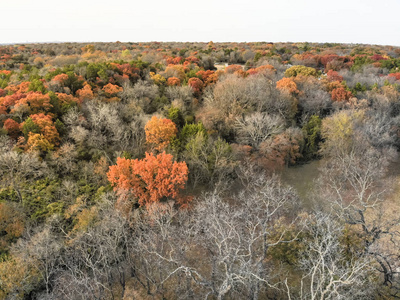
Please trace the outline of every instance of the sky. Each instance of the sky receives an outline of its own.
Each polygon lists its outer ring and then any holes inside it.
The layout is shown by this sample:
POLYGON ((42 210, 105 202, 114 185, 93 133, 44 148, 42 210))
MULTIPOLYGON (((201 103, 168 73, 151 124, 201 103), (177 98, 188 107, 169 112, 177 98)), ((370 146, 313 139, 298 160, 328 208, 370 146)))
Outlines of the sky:
POLYGON ((160 41, 195 42, 254 42, 258 41, 277 42, 329 42, 375 44, 400 46, 400 0, 338 0, 334 1, 316 0, 200 0, 164 0, 107 0, 70 0, 66 1, 34 0, 0 0, 0 43, 69 42, 137 42, 160 41))

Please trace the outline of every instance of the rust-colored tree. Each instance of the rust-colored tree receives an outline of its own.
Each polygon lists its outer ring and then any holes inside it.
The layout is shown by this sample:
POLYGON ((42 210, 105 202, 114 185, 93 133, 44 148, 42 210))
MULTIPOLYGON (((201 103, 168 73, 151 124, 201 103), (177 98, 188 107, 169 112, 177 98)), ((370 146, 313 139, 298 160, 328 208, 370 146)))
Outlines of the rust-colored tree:
POLYGON ((175 137, 177 133, 177 128, 174 122, 169 119, 163 119, 153 116, 150 121, 149 120, 145 127, 146 140, 149 145, 156 151, 161 151, 169 145, 171 138, 175 137))
POLYGON ((198 96, 199 96, 204 86, 204 85, 203 81, 198 78, 194 77, 193 77, 189 79, 188 84, 193 90, 194 94, 198 96))
POLYGON ((277 81, 276 86, 277 89, 291 94, 298 94, 299 92, 299 91, 295 82, 290 78, 282 78, 281 80, 277 81))
POLYGON ((169 79, 168 77, 167 84, 169 86, 180 86, 181 82, 180 82, 179 78, 175 77, 170 77, 169 79))
POLYGON ((9 118, 4 121, 4 126, 3 124, 4 129, 6 129, 10 137, 17 138, 20 132, 20 124, 12 119, 9 118))
POLYGON ((117 207, 126 213, 130 212, 135 202, 129 196, 133 195, 139 205, 148 207, 152 204, 171 199, 176 201, 180 205, 186 204, 188 200, 180 196, 179 192, 183 189, 188 178, 188 168, 185 162, 175 162, 172 155, 163 152, 155 156, 151 153, 146 153, 146 157, 142 160, 134 159, 117 158, 117 165, 110 166, 107 176, 110 182, 119 196, 117 207))
POLYGON ((28 143, 27 141, 28 150, 35 150, 44 151, 52 150, 55 146, 59 145, 60 139, 59 134, 56 128, 51 116, 41 113, 30 116, 25 122, 21 124, 22 130, 25 136, 28 137, 28 143))
POLYGON ((13 113, 19 111, 29 112, 31 114, 48 111, 52 108, 52 106, 50 102, 50 97, 48 94, 44 94, 40 92, 29 92, 26 97, 19 100, 18 100, 13 109, 11 112, 13 113))
POLYGON ((400 73, 399 72, 397 73, 392 73, 388 75, 388 77, 395 78, 395 80, 399 80, 400 82, 400 73))
POLYGON ((331 96, 333 101, 341 102, 342 101, 346 101, 353 97, 352 93, 349 91, 348 91, 342 86, 343 87, 336 88, 331 91, 331 96))
POLYGON ((120 100, 117 95, 123 91, 123 88, 118 86, 111 83, 108 83, 108 84, 104 86, 102 90, 103 90, 105 95, 108 99, 109 102, 118 101, 120 100))
POLYGON ((328 82, 329 81, 331 82, 338 81, 340 82, 343 81, 343 77, 338 74, 338 72, 332 70, 328 70, 327 75, 328 82))
POLYGON ((205 86, 209 85, 210 84, 216 83, 216 82, 218 79, 214 71, 210 70, 204 71, 205 70, 201 70, 197 72, 196 75, 197 76, 203 81, 205 86))
POLYGON ((243 67, 239 65, 230 65, 225 68, 225 73, 230 74, 232 74, 240 70, 243 70, 243 67))
POLYGON ((74 97, 74 96, 63 93, 56 93, 57 96, 62 106, 63 105, 68 105, 73 103, 77 103, 79 104, 81 103, 81 99, 74 97))
POLYGON ((56 75, 52 80, 55 82, 59 82, 61 84, 65 84, 68 80, 69 76, 68 78, 68 75, 63 73, 63 74, 56 75))
POLYGON ((92 89, 90 85, 86 83, 85 85, 84 83, 84 87, 76 92, 77 95, 81 101, 81 102, 85 100, 89 100, 94 98, 94 95, 92 89))

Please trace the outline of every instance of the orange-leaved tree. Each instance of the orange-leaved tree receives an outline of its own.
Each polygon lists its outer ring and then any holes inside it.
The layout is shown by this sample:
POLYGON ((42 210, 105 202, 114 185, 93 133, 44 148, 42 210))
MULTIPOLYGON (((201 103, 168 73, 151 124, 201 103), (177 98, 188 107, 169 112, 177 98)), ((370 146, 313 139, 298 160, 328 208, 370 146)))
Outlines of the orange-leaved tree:
POLYGON ((22 132, 27 140, 27 150, 41 151, 45 152, 49 150, 53 150, 55 146, 58 146, 60 141, 60 137, 51 116, 41 113, 37 114, 31 115, 21 125, 22 132))
POLYGON ((193 90, 194 94, 197 96, 199 96, 204 86, 204 85, 203 81, 198 78, 194 77, 191 77, 188 82, 188 86, 190 86, 193 90))
POLYGON ((12 138, 17 138, 19 133, 20 133, 20 124, 12 119, 8 118, 10 119, 6 119, 4 122, 3 128, 6 130, 7 130, 9 136, 14 137, 12 138))
POLYGON ((276 87, 278 90, 287 92, 291 94, 298 94, 299 92, 299 91, 295 82, 290 78, 282 78, 281 80, 277 81, 276 86, 276 87))
POLYGON ((346 101, 350 99, 353 95, 352 95, 351 91, 347 91, 342 85, 341 87, 333 89, 331 92, 331 97, 333 101, 341 102, 342 101, 346 101))
POLYGON ((112 185, 119 196, 117 207, 128 214, 136 201, 129 201, 127 196, 132 195, 135 197, 139 205, 148 207, 163 200, 174 199, 179 205, 184 205, 188 200, 180 196, 179 192, 183 189, 188 178, 188 168, 185 162, 179 162, 173 161, 173 156, 164 152, 155 156, 153 153, 146 153, 146 157, 142 160, 134 159, 117 158, 117 164, 110 167, 107 176, 112 185))
POLYGON ((48 111, 53 107, 51 103, 50 102, 50 98, 49 94, 44 94, 40 92, 28 92, 25 98, 21 98, 21 99, 17 101, 14 107, 11 111, 12 113, 21 112, 26 112, 30 114, 35 114, 48 111))
POLYGON ((123 88, 113 84, 111 83, 109 83, 102 88, 102 89, 104 92, 106 97, 110 99, 107 101, 117 101, 121 100, 116 96, 123 91, 123 88))
POLYGON ((168 77, 167 84, 169 86, 180 86, 181 82, 179 78, 175 77, 170 77, 169 79, 168 77))
POLYGON ((85 100, 89 100, 94 98, 94 95, 92 89, 90 85, 86 83, 85 85, 84 83, 84 87, 76 92, 77 95, 81 101, 85 100))
POLYGON ((147 123, 145 127, 146 140, 148 144, 152 145, 152 148, 158 151, 162 151, 164 149, 169 145, 171 138, 175 137, 177 133, 177 128, 174 122, 169 119, 164 119, 156 117, 158 116, 153 116, 147 123))

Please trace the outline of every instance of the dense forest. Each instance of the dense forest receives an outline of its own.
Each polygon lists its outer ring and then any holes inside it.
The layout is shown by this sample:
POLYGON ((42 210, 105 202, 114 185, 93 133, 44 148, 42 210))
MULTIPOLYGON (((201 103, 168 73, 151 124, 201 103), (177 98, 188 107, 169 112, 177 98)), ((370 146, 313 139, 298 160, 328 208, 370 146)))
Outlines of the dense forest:
MULTIPOLYGON (((0 299, 373 299, 400 299, 400 294, 400 198, 400 179, 397 156, 400 146, 400 48, 372 45, 297 43, 83 43, 2 45, 0 49, 0 299), (312 184, 304 192, 284 181, 281 174, 319 161, 312 184)), ((299 171, 295 181, 304 182, 299 171)))

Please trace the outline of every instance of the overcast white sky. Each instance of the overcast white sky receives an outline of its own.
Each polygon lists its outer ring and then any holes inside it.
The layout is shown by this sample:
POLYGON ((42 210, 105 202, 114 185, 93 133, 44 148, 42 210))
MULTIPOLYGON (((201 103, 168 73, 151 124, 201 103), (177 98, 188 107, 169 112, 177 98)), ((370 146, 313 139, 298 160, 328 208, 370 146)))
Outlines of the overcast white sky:
POLYGON ((400 0, 338 0, 334 1, 316 0, 239 0, 139 0, 69 0, 65 1, 35 0, 0 0, 0 43, 47 42, 57 42, 75 41, 79 42, 102 41, 194 41, 235 42, 252 41, 333 42, 379 44, 400 46, 400 0))

